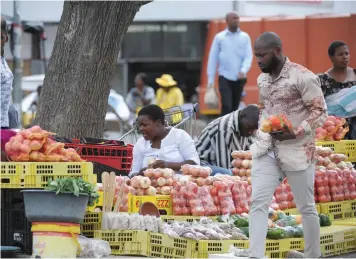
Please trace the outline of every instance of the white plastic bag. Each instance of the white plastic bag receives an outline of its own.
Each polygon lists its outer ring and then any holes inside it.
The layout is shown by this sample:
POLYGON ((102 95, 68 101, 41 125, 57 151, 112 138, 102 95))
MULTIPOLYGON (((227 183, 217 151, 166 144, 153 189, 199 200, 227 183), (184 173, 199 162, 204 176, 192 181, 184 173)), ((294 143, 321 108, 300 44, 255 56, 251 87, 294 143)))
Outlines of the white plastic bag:
POLYGON ((356 85, 349 88, 345 88, 334 94, 329 95, 325 99, 327 106, 329 115, 334 115, 343 118, 348 118, 356 116, 356 85))
POLYGON ((216 88, 215 89, 214 85, 209 85, 205 93, 204 99, 204 103, 211 108, 217 108, 219 103, 219 101, 216 88))
POLYGON ((109 243, 106 241, 98 239, 93 239, 78 235, 78 238, 77 238, 81 248, 81 251, 79 257, 86 258, 95 258, 106 257, 110 255, 111 253, 111 249, 109 243))

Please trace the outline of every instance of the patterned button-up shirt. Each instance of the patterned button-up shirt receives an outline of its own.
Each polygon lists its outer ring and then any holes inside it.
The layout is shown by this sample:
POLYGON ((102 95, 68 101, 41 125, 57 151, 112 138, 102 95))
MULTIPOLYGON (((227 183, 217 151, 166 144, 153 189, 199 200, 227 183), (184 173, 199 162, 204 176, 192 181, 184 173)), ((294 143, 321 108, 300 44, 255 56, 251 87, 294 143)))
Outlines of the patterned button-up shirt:
POLYGON ((291 122, 297 137, 296 139, 292 140, 281 141, 275 140, 268 134, 258 130, 256 142, 250 148, 254 157, 259 157, 272 151, 280 168, 285 171, 297 171, 304 170, 314 161, 315 149, 315 144, 314 137, 316 128, 322 126, 327 117, 327 110, 325 102, 318 77, 306 68, 298 64, 290 62, 287 58, 279 76, 274 81, 269 74, 263 73, 258 78, 258 83, 261 107, 261 118, 267 118, 271 115, 278 114, 285 114, 291 122))
POLYGON ((1 127, 9 127, 9 114, 8 114, 11 103, 12 86, 13 80, 13 75, 10 69, 7 64, 6 60, 2 55, 1 58, 1 127))

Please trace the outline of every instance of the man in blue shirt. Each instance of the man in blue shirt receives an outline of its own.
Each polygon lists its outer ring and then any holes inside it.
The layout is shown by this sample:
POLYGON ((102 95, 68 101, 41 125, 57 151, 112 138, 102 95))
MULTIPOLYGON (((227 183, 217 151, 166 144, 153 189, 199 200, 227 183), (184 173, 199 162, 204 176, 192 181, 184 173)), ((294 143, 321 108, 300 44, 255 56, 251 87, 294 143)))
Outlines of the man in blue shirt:
POLYGON ((208 87, 214 87, 216 71, 218 64, 219 83, 219 87, 222 103, 222 115, 228 114, 238 109, 241 97, 246 80, 246 76, 251 67, 253 57, 250 36, 245 32, 241 31, 239 27, 240 21, 239 17, 236 12, 229 12, 226 16, 227 29, 217 34, 214 38, 209 55, 207 72, 208 76, 208 87))

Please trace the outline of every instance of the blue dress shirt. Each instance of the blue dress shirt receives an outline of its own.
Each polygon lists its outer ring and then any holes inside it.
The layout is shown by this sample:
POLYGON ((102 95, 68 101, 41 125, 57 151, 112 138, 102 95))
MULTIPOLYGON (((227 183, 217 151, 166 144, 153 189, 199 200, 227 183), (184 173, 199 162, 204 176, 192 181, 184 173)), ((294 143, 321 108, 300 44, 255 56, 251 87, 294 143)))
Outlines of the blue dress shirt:
POLYGON ((227 29, 218 33, 214 38, 210 51, 209 55, 207 71, 208 77, 208 84, 214 84, 217 66, 219 64, 218 72, 220 76, 222 76, 229 80, 234 81, 238 80, 238 73, 241 72, 245 74, 250 70, 253 58, 253 56, 251 44, 251 40, 248 34, 244 32, 239 29, 235 32, 232 32, 227 29))

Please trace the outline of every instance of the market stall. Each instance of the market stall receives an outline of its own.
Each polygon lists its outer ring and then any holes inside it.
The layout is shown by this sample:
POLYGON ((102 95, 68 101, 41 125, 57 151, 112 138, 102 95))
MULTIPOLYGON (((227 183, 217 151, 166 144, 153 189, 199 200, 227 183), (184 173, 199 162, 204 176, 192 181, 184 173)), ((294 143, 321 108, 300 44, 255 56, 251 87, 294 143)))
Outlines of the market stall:
MULTIPOLYGON (((169 169, 147 169, 142 176, 136 176, 131 179, 112 173, 99 174, 102 183, 97 183, 97 177, 94 172, 92 163, 84 161, 89 153, 82 153, 87 145, 93 145, 102 150, 107 148, 105 144, 65 143, 56 142, 52 137, 52 133, 44 131, 38 127, 16 133, 6 146, 6 152, 12 162, 1 163, 2 201, 2 245, 17 246, 27 253, 38 251, 37 240, 44 242, 36 233, 46 231, 70 233, 67 241, 73 249, 77 249, 77 256, 132 255, 166 258, 207 258, 212 254, 232 253, 244 256, 249 246, 248 236, 249 218, 248 214, 251 196, 250 174, 252 157, 250 151, 235 151, 231 154, 233 158, 232 167, 233 176, 220 175, 210 176, 211 170, 207 167, 183 165, 179 174, 169 169), (30 189, 40 190, 44 189, 59 195, 69 192, 73 197, 82 192, 87 193, 89 197, 79 223, 65 217, 65 223, 76 224, 64 227, 59 217, 52 212, 56 224, 38 224, 38 219, 26 217, 23 195, 20 191, 30 189), (145 208, 148 204, 152 204, 150 209, 145 208), (102 241, 94 241, 94 237, 102 241), (74 150, 73 145, 78 145, 74 150)), ((315 184, 315 201, 320 220, 322 253, 325 257, 356 251, 356 170, 353 165, 356 147, 355 141, 338 141, 320 141, 316 149, 317 161, 315 184)), ((273 258, 284 257, 289 250, 303 250, 304 246, 301 218, 296 207, 287 179, 283 181, 276 189, 269 211, 269 227, 266 239, 266 256, 273 258)), ((120 153, 121 158, 126 158, 129 165, 132 156, 132 146, 106 144, 112 149, 129 150, 127 157, 120 153)), ((111 163, 110 157, 98 152, 90 154, 92 158, 97 155, 111 163)), ((59 210, 65 205, 56 202, 55 207, 59 210)), ((42 212, 43 207, 39 206, 38 210, 42 212)))

